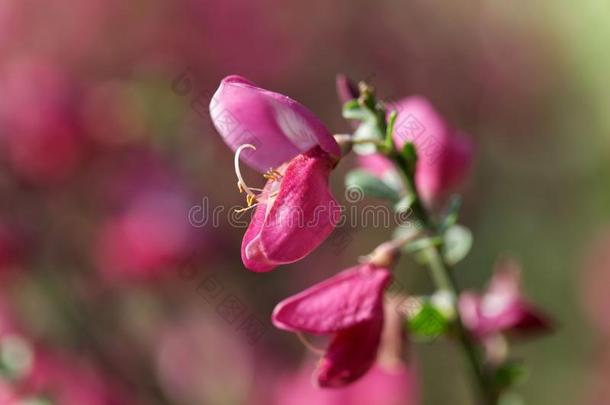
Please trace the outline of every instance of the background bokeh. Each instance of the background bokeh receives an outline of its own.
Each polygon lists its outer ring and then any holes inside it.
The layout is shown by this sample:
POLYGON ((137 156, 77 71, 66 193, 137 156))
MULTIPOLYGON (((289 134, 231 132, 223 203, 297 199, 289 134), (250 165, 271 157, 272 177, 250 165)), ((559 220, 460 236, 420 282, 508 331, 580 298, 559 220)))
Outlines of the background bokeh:
MULTIPOLYGON (((353 263, 390 235, 389 229, 353 229, 334 236, 306 260, 260 276, 243 269, 238 250, 244 229, 226 220, 231 207, 244 204, 235 187, 231 153, 214 130, 207 111, 211 95, 224 75, 240 74, 267 88, 287 94, 311 108, 336 133, 351 130, 342 118, 333 83, 338 72, 374 83, 381 98, 392 100, 415 93, 427 96, 450 122, 472 136, 476 146, 476 168, 464 191, 463 221, 476 236, 472 253, 456 270, 462 287, 482 288, 498 255, 511 254, 523 262, 525 286, 530 297, 554 316, 559 324, 554 335, 519 346, 516 353, 528 361, 529 377, 518 389, 527 404, 610 404, 610 301, 607 288, 610 277, 610 102, 609 3, 601 0, 536 2, 434 1, 261 1, 181 0, 171 1, 64 0, 48 3, 31 0, 0 1, 0 335, 17 331, 29 338, 54 378, 41 384, 64 404, 269 404, 287 374, 299 369, 305 350, 295 337, 273 329, 269 319, 274 303, 353 263), (188 223, 191 207, 220 211, 217 221, 188 223)), ((410 357, 418 370, 424 404, 471 404, 470 392, 460 353, 444 341, 414 347, 410 357)), ((429 292, 431 284, 425 271, 405 259, 398 269, 400 281, 413 293, 429 292)), ((343 194, 343 175, 354 163, 348 159, 333 175, 333 189, 341 201, 343 194)), ((245 173, 255 183, 256 173, 245 173)))

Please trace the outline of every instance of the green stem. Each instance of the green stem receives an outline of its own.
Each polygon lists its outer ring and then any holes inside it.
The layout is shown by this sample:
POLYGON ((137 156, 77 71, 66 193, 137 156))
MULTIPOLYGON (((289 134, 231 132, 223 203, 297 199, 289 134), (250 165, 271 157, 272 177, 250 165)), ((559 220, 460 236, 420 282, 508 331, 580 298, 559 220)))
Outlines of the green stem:
MULTIPOLYGON (((429 251, 427 263, 437 289, 450 292, 454 298, 455 325, 458 339, 467 360, 470 365, 480 393, 480 403, 486 405, 497 405, 499 399, 488 370, 484 365, 482 353, 483 349, 464 325, 457 307, 457 301, 460 291, 456 281, 450 268, 445 262, 440 250, 440 246, 432 246, 427 249, 429 251)), ((374 94, 371 88, 361 84, 360 88, 368 91, 361 93, 361 105, 370 109, 377 119, 377 128, 379 132, 386 140, 384 147, 378 148, 380 152, 385 154, 389 158, 394 161, 402 173, 407 192, 413 196, 411 207, 414 219, 420 224, 421 228, 432 235, 436 235, 439 231, 437 226, 422 201, 417 189, 414 178, 414 162, 408 162, 402 154, 396 150, 392 140, 392 133, 387 133, 388 129, 385 109, 376 102, 374 94)))
MULTIPOLYGON (((456 305, 460 290, 449 266, 444 262, 439 246, 430 246, 427 263, 437 289, 449 291, 454 298, 454 311, 456 315, 455 324, 458 338, 466 358, 470 365, 480 392, 481 403, 487 405, 497 405, 498 397, 491 383, 488 372, 483 364, 481 354, 482 350, 471 334, 464 325, 456 305)), ((415 197, 411 207, 414 217, 426 231, 433 234, 437 234, 437 226, 422 203, 415 184, 413 175, 409 170, 407 164, 401 156, 395 152, 391 152, 391 156, 403 173, 407 189, 415 197)))

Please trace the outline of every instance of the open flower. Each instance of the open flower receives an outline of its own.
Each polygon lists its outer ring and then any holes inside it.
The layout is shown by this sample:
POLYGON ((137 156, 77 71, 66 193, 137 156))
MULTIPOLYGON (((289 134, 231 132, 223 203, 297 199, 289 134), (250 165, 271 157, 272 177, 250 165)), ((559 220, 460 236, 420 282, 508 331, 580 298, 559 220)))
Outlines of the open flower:
POLYGON ((459 310, 465 325, 477 338, 484 339, 502 333, 518 334, 528 332, 543 332, 548 331, 552 328, 550 319, 526 300, 521 290, 520 268, 517 263, 507 260, 500 264, 486 291, 481 295, 471 292, 465 292, 460 295, 459 304, 459 310))
POLYGON ((332 231, 339 219, 340 210, 329 189, 328 176, 340 157, 340 148, 329 131, 308 109, 286 96, 259 88, 246 79, 236 76, 229 76, 222 81, 211 102, 210 111, 215 126, 225 141, 235 152, 235 165, 239 190, 245 193, 248 207, 257 209, 242 242, 242 260, 247 268, 254 271, 268 271, 281 264, 292 263, 304 257, 317 247, 332 231), (262 189, 248 186, 244 180, 239 167, 240 159, 263 175, 268 180, 262 189))
POLYGON ((275 326, 281 329, 293 332, 332 336, 331 342, 323 355, 316 372, 316 381, 320 387, 338 387, 351 383, 364 375, 374 363, 377 355, 384 320, 383 293, 391 279, 391 274, 387 269, 373 266, 369 264, 362 264, 348 269, 302 292, 279 303, 274 310, 272 320, 275 326))

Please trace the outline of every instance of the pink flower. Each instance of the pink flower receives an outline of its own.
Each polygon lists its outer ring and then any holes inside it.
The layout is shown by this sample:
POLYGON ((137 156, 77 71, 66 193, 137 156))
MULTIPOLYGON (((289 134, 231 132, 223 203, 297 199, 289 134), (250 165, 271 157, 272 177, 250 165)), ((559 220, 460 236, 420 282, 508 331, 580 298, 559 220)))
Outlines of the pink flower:
POLYGON ((501 333, 545 332, 551 330, 552 326, 550 319, 526 300, 521 291, 520 268, 518 264, 512 261, 506 261, 501 264, 493 277, 487 290, 481 295, 470 292, 465 292, 460 295, 459 304, 459 310, 465 326, 473 332, 476 337, 483 339, 501 333))
POLYGON ((153 190, 142 193, 128 202, 122 212, 108 219, 101 228, 96 245, 98 264, 104 275, 113 280, 131 280, 154 279, 164 274, 177 265, 187 260, 194 253, 194 230, 188 221, 189 202, 183 194, 168 190, 153 190))
MULTIPOLYGON (((415 179, 417 188, 423 198, 428 204, 432 204, 446 196, 464 181, 470 170, 473 158, 473 145, 469 139, 450 127, 426 99, 419 96, 413 96, 389 105, 388 111, 394 110, 398 113, 394 129, 394 139, 396 146, 400 151, 407 142, 412 142, 416 147, 418 158, 415 179)), ((376 154, 358 156, 358 163, 362 168, 383 179, 396 179, 399 175, 393 163, 382 155, 376 154)))
POLYGON ((310 370, 311 365, 307 364, 299 372, 282 380, 278 386, 274 395, 275 405, 308 405, 313 404, 322 405, 415 405, 419 403, 417 396, 417 377, 412 369, 403 364, 390 368, 377 364, 373 365, 366 375, 352 384, 343 388, 330 390, 311 385, 310 370))
POLYGON ((272 320, 275 326, 283 330, 321 335, 331 335, 332 339, 319 364, 316 374, 317 384, 322 387, 339 387, 350 383, 360 378, 370 369, 376 358, 384 320, 383 293, 391 278, 391 274, 387 269, 365 264, 350 268, 306 290, 279 303, 274 310, 272 320))
POLYGON ((39 397, 50 396, 61 405, 79 405, 83 404, 96 405, 123 405, 140 403, 133 400, 116 381, 109 376, 102 373, 86 360, 48 350, 39 349, 35 354, 35 359, 31 374, 26 378, 25 387, 29 397, 39 397))
POLYGON ((0 83, 0 92, 2 96, 0 103, 0 124, 3 128, 0 138, 0 146, 14 172, 28 180, 44 184, 64 179, 74 173, 85 157, 88 147, 85 137, 81 130, 76 114, 78 91, 61 69, 52 64, 36 60, 12 62, 3 68, 0 83))
POLYGON ((246 192, 248 207, 257 207, 242 244, 242 260, 247 268, 254 271, 268 271, 279 265, 298 261, 317 247, 332 231, 338 221, 339 208, 329 189, 328 178, 340 155, 340 148, 329 131, 308 109, 286 96, 257 87, 246 79, 236 76, 229 76, 222 81, 211 102, 210 111, 215 126, 225 141, 236 153, 236 169, 240 191, 246 192), (240 156, 249 165, 265 175, 268 181, 262 190, 248 187, 242 177, 238 165, 240 156))
POLYGON ((412 142, 416 146, 418 157, 416 176, 416 186, 426 202, 430 202, 443 197, 461 183, 467 176, 471 167, 473 158, 473 146, 471 141, 457 130, 451 127, 439 114, 428 100, 420 96, 410 96, 390 105, 388 111, 394 110, 398 113, 395 124, 393 136, 396 145, 399 150, 408 142, 412 142))

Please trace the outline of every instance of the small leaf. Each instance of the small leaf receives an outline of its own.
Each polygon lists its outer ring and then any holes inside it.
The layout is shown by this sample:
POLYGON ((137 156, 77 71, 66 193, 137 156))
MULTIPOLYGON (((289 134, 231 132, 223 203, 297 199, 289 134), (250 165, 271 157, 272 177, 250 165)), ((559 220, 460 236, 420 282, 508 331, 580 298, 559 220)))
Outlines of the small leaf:
POLYGON ((439 237, 431 237, 427 238, 421 238, 413 241, 407 244, 403 248, 404 253, 414 253, 433 247, 441 245, 444 241, 439 237))
POLYGON ((445 231, 443 238, 443 256, 445 261, 450 265, 454 265, 466 257, 472 247, 473 241, 473 237, 471 231, 466 227, 459 225, 453 225, 445 231))
POLYGON ((439 227, 439 232, 443 233, 449 228, 456 224, 458 220, 459 216, 459 211, 461 207, 462 198, 458 195, 453 195, 449 201, 449 205, 439 227))
POLYGON ((384 181, 378 178, 372 174, 363 170, 357 169, 348 173, 346 177, 345 182, 347 188, 358 187, 362 190, 365 195, 390 201, 392 204, 396 204, 400 199, 400 197, 396 190, 387 185, 384 181))
POLYGON ((508 361, 497 368, 494 375, 494 382, 496 386, 502 390, 509 388, 514 386, 523 380, 527 375, 527 370, 525 366, 521 361, 508 361))
MULTIPOLYGON (((409 194, 399 199, 394 206, 395 213, 396 212, 401 214, 408 214, 410 213, 410 209, 412 205, 415 200, 414 196, 411 194, 409 194)), ((404 220, 408 219, 405 216, 404 220)))
POLYGON ((435 306, 432 301, 426 298, 422 299, 415 299, 407 304, 407 327, 412 337, 426 341, 432 340, 444 334, 448 329, 451 323, 449 319, 444 315, 442 311, 435 306))
POLYGON ((360 105, 358 101, 354 99, 349 101, 344 104, 342 112, 343 117, 347 119, 352 119, 359 120, 363 121, 371 119, 373 117, 370 111, 360 105))
POLYGON ((411 142, 407 142, 403 147, 402 151, 401 152, 403 157, 407 162, 411 162, 415 163, 417 160, 417 153, 415 145, 411 142))

